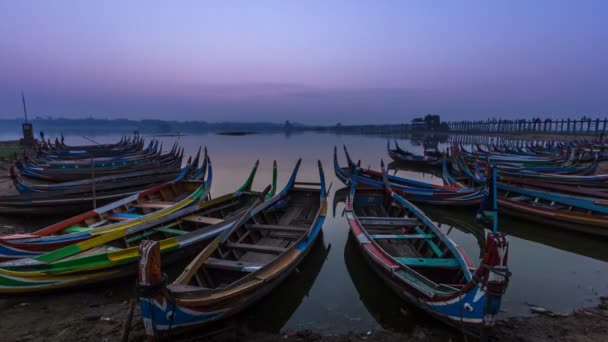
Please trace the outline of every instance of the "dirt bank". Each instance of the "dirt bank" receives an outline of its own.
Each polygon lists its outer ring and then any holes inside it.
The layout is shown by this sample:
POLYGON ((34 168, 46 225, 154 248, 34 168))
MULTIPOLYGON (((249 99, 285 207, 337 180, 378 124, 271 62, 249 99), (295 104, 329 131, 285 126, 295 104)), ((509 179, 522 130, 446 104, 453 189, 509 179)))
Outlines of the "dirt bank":
MULTIPOLYGON (((3 312, 0 327, 3 341, 119 341, 122 327, 129 305, 127 293, 114 293, 106 289, 77 290, 71 296, 42 296, 38 298, 31 298, 27 301, 18 299, 0 300, 0 308, 3 312)), ((493 340, 500 341, 604 341, 608 333, 608 298, 604 298, 598 307, 577 310, 565 317, 551 317, 545 314, 524 318, 512 318, 498 323, 493 340)), ((186 341, 324 341, 332 342, 353 341, 464 341, 459 331, 448 328, 431 330, 423 327, 417 327, 409 333, 399 333, 387 331, 354 332, 345 334, 321 335, 311 331, 286 331, 276 334, 250 332, 239 329, 238 323, 232 322, 214 333, 200 334, 193 336, 184 336, 179 340, 186 341)), ((138 309, 135 309, 129 341, 143 341, 145 337, 138 309)), ((118 285, 123 288, 130 288, 126 282, 118 285)))

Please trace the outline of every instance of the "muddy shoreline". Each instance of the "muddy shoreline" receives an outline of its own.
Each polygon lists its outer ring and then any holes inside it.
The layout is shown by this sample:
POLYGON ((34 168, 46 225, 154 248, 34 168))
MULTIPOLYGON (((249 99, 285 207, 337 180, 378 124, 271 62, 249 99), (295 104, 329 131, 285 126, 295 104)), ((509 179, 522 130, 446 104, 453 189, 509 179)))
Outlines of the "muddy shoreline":
MULTIPOLYGON (((129 300, 134 297, 133 279, 125 279, 98 287, 70 290, 67 295, 55 294, 0 298, 0 309, 3 313, 0 323, 1 341, 119 341, 129 306, 129 300)), ((549 312, 528 317, 514 317, 499 321, 494 334, 495 341, 604 341, 608 335, 608 297, 602 297, 599 306, 574 310, 565 317, 551 317, 549 312)), ((396 332, 385 330, 330 334, 307 330, 303 331, 259 332, 248 331, 235 320, 223 326, 219 332, 189 336, 182 336, 180 340, 189 341, 329 341, 333 342, 350 341, 465 341, 458 330, 446 327, 430 328, 419 326, 408 332, 396 332)), ((0 234, 13 233, 32 228, 27 218, 4 218, 0 218, 0 234)), ((145 337, 139 309, 135 309, 129 341, 144 341, 145 337)), ((12 181, 0 182, 0 193, 6 194, 16 193, 12 181)), ((0 161, 0 181, 6 179, 8 163, 0 161)), ((602 172, 607 169, 608 163, 602 163, 602 172)))
MULTIPOLYGON (((3 317, 0 321, 3 341, 119 341, 129 305, 128 300, 116 301, 120 296, 107 289, 94 289, 90 291, 80 291, 65 298, 46 296, 30 301, 11 301, 2 303, 3 317)), ((578 341, 604 341, 608 333, 608 298, 604 297, 597 307, 576 310, 564 317, 553 317, 543 314, 527 317, 514 317, 498 322, 492 340, 501 341, 551 341, 555 340, 578 341)), ((322 334, 312 331, 293 331, 287 330, 276 333, 252 332, 239 328, 238 324, 229 322, 214 332, 201 332, 194 335, 182 336, 176 340, 189 341, 333 341, 466 341, 458 330, 446 327, 437 329, 417 327, 410 332, 394 332, 385 330, 336 334, 322 334)), ((128 341, 144 341, 145 337, 138 307, 135 309, 128 341)))

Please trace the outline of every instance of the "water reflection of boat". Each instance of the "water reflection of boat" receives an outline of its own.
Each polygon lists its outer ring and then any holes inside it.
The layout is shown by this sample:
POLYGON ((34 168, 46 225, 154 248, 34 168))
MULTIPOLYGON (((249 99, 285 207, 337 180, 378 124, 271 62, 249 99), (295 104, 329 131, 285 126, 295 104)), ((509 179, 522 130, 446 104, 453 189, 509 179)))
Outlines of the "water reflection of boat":
POLYGON ((321 233, 318 240, 309 253, 307 257, 289 277, 266 298, 254 306, 249 310, 236 317, 237 323, 240 327, 249 331, 260 331, 272 333, 279 333, 308 295, 319 274, 331 248, 331 244, 326 246, 321 233))
MULTIPOLYGON (((480 254, 485 248, 485 234, 483 228, 478 225, 473 218, 474 216, 472 211, 464 210, 454 210, 454 208, 449 208, 453 210, 447 210, 431 205, 420 204, 419 206, 433 221, 443 225, 449 226, 448 231, 453 228, 468 234, 472 234, 476 239, 480 248, 480 254)), ((334 218, 335 217, 338 203, 345 202, 350 188, 344 187, 335 191, 332 206, 334 218)))
POLYGON ((419 206, 433 222, 436 222, 439 227, 448 226, 446 234, 448 237, 452 229, 455 229, 464 233, 473 235, 475 238, 479 247, 480 257, 485 249, 485 231, 474 219, 473 212, 465 210, 446 210, 446 208, 440 208, 436 206, 421 204, 419 206))
POLYGON ((411 331, 417 326, 423 325, 434 329, 446 329, 446 327, 440 324, 415 306, 409 305, 401 300, 397 295, 387 289, 385 284, 381 280, 368 266, 362 255, 358 250, 357 244, 353 236, 349 231, 346 245, 344 251, 344 258, 346 267, 350 277, 359 295, 361 301, 368 311, 382 328, 392 330, 404 332, 411 331))
POLYGON ((226 320, 210 324, 205 330, 205 335, 213 335, 230 330, 243 333, 256 332, 279 333, 287 323, 308 295, 314 284, 331 249, 331 245, 326 245, 323 239, 323 230, 317 240, 302 263, 297 267, 297 271, 293 272, 275 289, 268 295, 248 309, 226 320))
MULTIPOLYGON (((526 220, 510 217, 502 216, 499 222, 500 230, 505 232, 511 236, 545 245, 565 251, 603 261, 608 261, 608 249, 605 248, 605 242, 583 234, 574 234, 568 231, 558 230, 553 230, 548 227, 533 223, 526 220)), ((419 206, 435 221, 457 227, 464 227, 468 226, 472 228, 476 226, 472 212, 460 210, 453 210, 453 208, 438 208, 433 206, 423 205, 419 206), (461 223, 455 224, 454 220, 461 223)), ((480 229, 479 233, 483 234, 480 229)))
POLYGON ((414 164, 407 162, 395 161, 391 161, 387 166, 387 170, 395 175, 396 175, 398 171, 413 171, 421 173, 423 175, 428 175, 436 177, 441 177, 441 167, 434 167, 430 168, 426 166, 422 166, 414 164))

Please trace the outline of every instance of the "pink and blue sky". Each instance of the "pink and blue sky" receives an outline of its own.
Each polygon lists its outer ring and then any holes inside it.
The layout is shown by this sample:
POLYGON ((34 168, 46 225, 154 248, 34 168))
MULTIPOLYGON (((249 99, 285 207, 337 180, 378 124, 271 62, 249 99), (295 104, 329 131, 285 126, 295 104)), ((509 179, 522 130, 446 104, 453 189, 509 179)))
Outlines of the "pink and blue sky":
POLYGON ((454 1, 416 0, 352 1, 348 0, 272 1, 34 1, 0 1, 0 118, 21 116, 20 92, 25 91, 31 116, 119 118, 224 121, 296 121, 309 124, 362 123, 398 123, 426 113, 436 113, 447 119, 542 116, 555 117, 580 116, 605 117, 608 113, 608 0, 569 1, 555 0, 454 1))

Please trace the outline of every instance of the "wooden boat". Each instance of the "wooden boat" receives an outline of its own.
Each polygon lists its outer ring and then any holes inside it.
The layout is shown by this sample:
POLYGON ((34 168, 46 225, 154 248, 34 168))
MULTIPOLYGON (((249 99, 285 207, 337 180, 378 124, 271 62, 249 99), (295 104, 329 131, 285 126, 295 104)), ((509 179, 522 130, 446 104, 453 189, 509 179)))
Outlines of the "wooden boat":
POLYGON ((36 183, 32 183, 24 179, 11 166, 10 173, 16 189, 22 194, 44 193, 47 196, 54 193, 60 193, 63 195, 68 195, 76 193, 90 193, 94 183, 97 193, 106 190, 117 190, 127 188, 135 188, 156 183, 164 183, 178 176, 182 169, 174 167, 157 170, 150 170, 124 173, 120 174, 100 177, 96 177, 94 181, 91 179, 84 179, 75 181, 56 183, 46 183, 40 184, 36 183))
POLYGON ((210 189, 212 178, 211 162, 208 162, 207 181, 188 180, 187 178, 190 168, 186 167, 176 180, 148 189, 99 208, 80 214, 29 234, 14 234, 0 236, 0 260, 7 260, 33 256, 97 236, 124 229, 157 220, 167 215, 186 208, 206 198, 210 189))
MULTIPOLYGON (((499 168, 499 178, 506 177, 524 179, 547 182, 565 184, 585 185, 592 186, 607 186, 603 183, 608 183, 608 174, 590 175, 578 175, 545 173, 525 172, 511 172, 507 171, 503 173, 499 168)), ((452 167, 464 173, 471 178, 478 178, 474 174, 472 170, 478 162, 474 160, 470 163, 463 158, 457 151, 452 154, 452 167)))
POLYGON ((205 158, 201 166, 197 168, 198 160, 198 154, 193 163, 190 158, 183 169, 175 168, 175 173, 162 168, 155 170, 158 174, 148 171, 130 173, 118 176, 116 181, 112 180, 114 176, 99 177, 94 180, 87 180, 43 185, 27 183, 18 176, 14 174, 15 187, 24 192, 17 195, 0 196, 0 214, 18 216, 51 216, 76 214, 91 210, 133 195, 150 188, 158 186, 177 178, 182 178, 192 180, 201 180, 204 176, 207 166, 207 158, 205 158), (97 180, 101 180, 98 184, 97 180))
MULTIPOLYGON (((388 178, 394 190, 398 192, 402 197, 415 202, 445 205, 464 206, 478 204, 483 196, 483 187, 467 188, 450 185, 445 186, 443 185, 433 184, 390 175, 389 174, 388 178)), ((382 173, 371 169, 360 169, 357 179, 359 187, 384 188, 382 173)), ((348 186, 352 180, 352 175, 356 166, 349 155, 345 146, 344 149, 348 162, 348 166, 344 167, 340 166, 337 159, 337 149, 335 146, 334 151, 334 170, 337 178, 341 180, 344 184, 348 186)), ((444 167, 447 167, 444 160, 443 161, 444 167)))
POLYGON ((103 157, 92 155, 77 159, 71 158, 66 159, 61 156, 41 155, 24 155, 25 162, 29 165, 39 167, 67 169, 76 168, 85 168, 92 167, 92 164, 99 168, 108 165, 116 166, 117 165, 127 165, 136 163, 148 159, 153 159, 160 156, 162 150, 162 146, 157 140, 152 140, 145 149, 113 156, 103 156, 103 157))
POLYGON ((62 182, 91 178, 93 173, 97 177, 112 175, 128 172, 144 171, 153 168, 180 167, 182 163, 183 153, 183 149, 179 150, 175 149, 166 154, 147 160, 146 159, 136 164, 127 164, 123 165, 108 163, 108 165, 91 167, 91 165, 71 168, 57 168, 39 167, 35 165, 29 165, 20 161, 15 163, 17 169, 20 174, 25 177, 53 182, 62 182))
POLYGON ((421 156, 404 150, 400 148, 396 140, 395 141, 395 149, 391 149, 390 143, 391 142, 387 141, 387 150, 389 155, 394 161, 399 162, 405 162, 410 165, 416 166, 431 167, 440 167, 442 158, 434 155, 425 155, 421 156))
MULTIPOLYGON (((518 179, 505 181, 501 179, 497 184, 498 193, 497 197, 500 205, 500 211, 506 214, 545 224, 570 230, 604 237, 608 237, 608 201, 602 191, 567 187, 562 184, 554 185, 545 183, 536 183, 528 184, 516 181, 518 179)), ((478 171, 472 172, 465 167, 462 170, 469 179, 457 179, 446 170, 444 180, 449 184, 468 186, 465 182, 473 182, 480 183, 484 181, 478 171)))
MULTIPOLYGON (((22 194, 41 193, 45 193, 40 197, 50 198, 55 195, 63 197, 67 195, 86 193, 91 193, 94 186, 97 193, 100 194, 104 191, 114 191, 124 189, 132 189, 139 190, 170 181, 179 175, 182 170, 176 164, 175 167, 162 168, 158 168, 142 171, 121 173, 121 174, 98 177, 94 179, 84 179, 75 181, 56 183, 43 183, 45 184, 32 183, 20 177, 13 167, 10 168, 10 173, 16 189, 22 194)), ((206 168, 207 154, 206 149, 203 158, 203 164, 198 168, 201 150, 200 147, 193 161, 189 159, 187 164, 191 164, 194 172, 190 175, 190 179, 199 179, 206 168)), ((4 201, 0 196, 0 202, 4 201)))
POLYGON ((57 139, 55 144, 52 144, 49 139, 48 143, 43 144, 38 150, 38 155, 64 159, 79 158, 95 156, 112 156, 135 152, 143 149, 144 139, 140 137, 126 138, 123 137, 118 143, 114 144, 83 145, 81 146, 70 146, 60 143, 57 139))
MULTIPOLYGON (((49 291, 99 283, 136 273, 140 242, 144 239, 158 241, 159 252, 166 255, 163 261, 170 263, 196 253, 213 237, 231 228, 240 218, 245 213, 264 199, 265 194, 249 191, 257 166, 257 162, 246 183, 235 192, 206 201, 200 202, 192 207, 182 209, 154 220, 110 232, 34 257, 0 263, 0 294, 20 294, 49 291)), ((267 192, 273 194, 274 187, 268 186, 267 192)))
POLYGON ((501 299, 508 284, 509 271, 507 267, 508 243, 505 234, 494 231, 497 224, 493 223, 494 230, 487 235, 486 244, 487 248, 482 259, 480 267, 476 269, 471 260, 460 247, 444 235, 420 209, 402 198, 392 190, 384 171, 386 189, 357 189, 357 182, 352 182, 350 194, 346 204, 346 215, 352 234, 356 238, 359 249, 370 266, 391 289, 401 298, 417 306, 443 322, 475 335, 484 334, 495 322, 495 316, 499 311, 501 299))
POLYGON ((570 195, 506 184, 501 182, 497 186, 499 190, 499 200, 501 211, 507 214, 528 219, 537 222, 559 227, 570 230, 604 237, 608 237, 608 200, 570 195))
POLYGON ((205 326, 212 322, 229 317, 243 310, 270 292, 284 280, 303 260, 320 234, 327 210, 326 193, 323 172, 319 161, 320 183, 295 183, 299 161, 287 185, 278 195, 252 209, 229 231, 219 236, 197 255, 174 282, 168 285, 164 284, 160 266, 159 244, 146 241, 142 242, 139 275, 140 307, 146 333, 149 340, 205 326))

